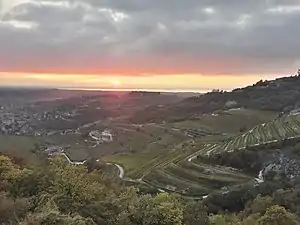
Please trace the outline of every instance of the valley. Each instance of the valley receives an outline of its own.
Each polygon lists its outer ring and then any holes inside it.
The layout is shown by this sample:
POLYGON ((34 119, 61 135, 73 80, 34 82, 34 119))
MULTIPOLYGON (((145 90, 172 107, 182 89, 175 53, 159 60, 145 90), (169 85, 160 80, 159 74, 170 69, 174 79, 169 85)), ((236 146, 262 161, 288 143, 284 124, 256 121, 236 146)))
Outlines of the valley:
MULTIPOLYGON (((139 92, 124 93, 104 92, 79 92, 52 90, 42 98, 30 92, 29 96, 17 94, 7 102, 5 98, 1 99, 1 132, 0 137, 3 141, 0 150, 4 154, 18 158, 27 164, 38 163, 45 157, 61 156, 71 164, 82 165, 87 162, 92 161, 114 167, 113 171, 125 184, 142 185, 146 189, 179 194, 186 197, 197 199, 205 197, 212 193, 217 192, 225 193, 234 187, 251 183, 255 186, 265 181, 266 174, 259 175, 271 162, 265 161, 279 148, 283 153, 287 147, 289 154, 297 157, 297 144, 300 138, 300 115, 296 107, 289 111, 263 109, 242 105, 249 102, 237 102, 235 90, 230 100, 230 93, 214 92, 193 97, 174 94, 139 92), (198 100, 206 101, 210 100, 209 104, 202 108, 198 108, 198 100), (63 92, 64 98, 48 98, 44 100, 46 96, 58 96, 58 92, 63 92), (162 117, 166 111, 171 111, 166 118, 162 117), (212 105, 213 101, 218 108, 212 105), (225 101, 221 100, 227 96, 225 101)), ((265 90, 274 89, 274 83, 266 82, 265 90)), ((261 93, 261 84, 252 87, 257 93, 261 93)), ((291 78, 274 82, 283 84, 291 82, 291 78)), ((237 91, 248 95, 249 87, 237 91)))

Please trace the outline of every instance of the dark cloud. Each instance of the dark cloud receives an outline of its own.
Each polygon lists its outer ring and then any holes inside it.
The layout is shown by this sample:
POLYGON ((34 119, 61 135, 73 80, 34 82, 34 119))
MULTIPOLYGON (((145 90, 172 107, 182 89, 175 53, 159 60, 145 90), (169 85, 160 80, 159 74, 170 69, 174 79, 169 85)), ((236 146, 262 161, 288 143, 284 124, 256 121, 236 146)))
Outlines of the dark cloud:
POLYGON ((279 73, 293 71, 300 61, 300 47, 299 43, 300 27, 300 4, 298 0, 184 0, 101 0, 68 0, 62 1, 56 0, 0 0, 0 44, 1 54, 0 67, 2 71, 52 72, 111 73, 230 73, 238 74, 245 73, 279 73))

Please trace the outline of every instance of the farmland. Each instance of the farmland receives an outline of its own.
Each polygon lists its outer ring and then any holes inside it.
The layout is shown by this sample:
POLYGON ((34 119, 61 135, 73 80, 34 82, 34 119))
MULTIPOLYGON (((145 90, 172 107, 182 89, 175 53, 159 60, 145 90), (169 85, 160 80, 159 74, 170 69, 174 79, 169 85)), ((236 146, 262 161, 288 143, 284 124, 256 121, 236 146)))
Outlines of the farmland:
POLYGON ((300 135, 300 115, 284 113, 279 116, 279 112, 246 108, 235 106, 230 108, 225 107, 209 112, 203 113, 199 111, 184 117, 173 117, 170 113, 170 118, 162 121, 156 120, 136 124, 132 122, 132 116, 147 117, 144 110, 151 109, 151 114, 159 116, 160 112, 169 109, 169 101, 181 101, 177 97, 137 94, 118 96, 102 95, 83 98, 82 97, 48 102, 42 102, 21 107, 16 104, 13 108, 8 104, 3 110, 3 127, 4 133, 0 138, 1 145, 0 151, 10 155, 24 158, 28 163, 37 162, 39 153, 35 148, 39 145, 43 146, 40 150, 42 154, 48 146, 61 147, 70 160, 82 162, 88 159, 98 159, 110 164, 115 164, 115 169, 122 167, 125 181, 163 191, 174 192, 191 197, 199 197, 204 196, 215 190, 221 190, 226 191, 227 187, 243 184, 256 179, 258 171, 250 172, 231 168, 235 166, 219 163, 213 163, 204 159, 224 153, 232 153, 262 146, 279 143, 283 140, 292 139, 300 135), (92 133, 101 134, 107 130, 111 133, 111 140, 105 141, 93 138, 92 133))
POLYGON ((274 119, 276 118, 276 113, 268 111, 264 111, 254 110, 239 108, 234 109, 226 110, 213 113, 209 114, 203 114, 195 116, 189 119, 174 123, 174 127, 183 128, 189 127, 190 128, 200 128, 209 130, 213 132, 222 133, 236 134, 242 130, 250 129, 255 126, 274 119))
MULTIPOLYGON (((221 141, 226 141, 230 138, 240 133, 240 129, 245 127, 246 124, 249 128, 253 125, 257 125, 261 123, 269 121, 275 118, 276 113, 266 111, 259 112, 255 110, 241 109, 220 112, 218 115, 214 114, 209 114, 196 117, 191 120, 185 120, 178 122, 162 124, 144 124, 139 131, 154 137, 162 137, 161 141, 152 142, 142 141, 142 139, 132 137, 132 140, 139 141, 140 139, 141 143, 141 147, 138 152, 129 152, 127 151, 122 154, 112 154, 104 157, 105 161, 116 163, 124 166, 127 176, 134 178, 139 178, 145 175, 145 171, 148 172, 157 167, 161 168, 162 166, 174 161, 184 158, 198 151, 203 144, 212 143, 217 143, 221 141), (190 130, 197 132, 199 136, 192 138, 184 138, 181 134, 190 130)), ((128 133, 125 135, 134 135, 134 132, 128 133)))
MULTIPOLYGON (((178 151, 164 160, 160 159, 153 169, 143 170, 144 174, 142 178, 146 183, 150 185, 166 191, 171 191, 190 196, 197 196, 206 195, 212 191, 220 189, 225 186, 229 186, 249 181, 254 178, 237 171, 223 166, 216 166, 205 164, 197 160, 191 161, 189 156, 191 156, 193 152, 195 152, 196 148, 190 150, 190 145, 186 151, 178 151)), ((204 151, 208 150, 214 144, 202 144, 203 150, 204 151)))
POLYGON ((207 194, 214 190, 226 190, 227 187, 248 182, 254 180, 255 176, 247 174, 239 170, 225 166, 208 164, 197 157, 198 155, 207 157, 224 152, 242 151, 247 148, 264 146, 270 144, 275 144, 282 140, 291 140, 299 137, 300 133, 300 115, 288 115, 263 123, 256 126, 243 133, 230 138, 224 141, 206 142, 202 140, 185 142, 187 143, 175 147, 166 154, 154 159, 140 167, 137 171, 131 170, 127 175, 133 178, 140 178, 150 186, 158 188, 161 190, 174 192, 190 196, 202 196, 207 194))
POLYGON ((248 147, 252 147, 279 142, 280 140, 297 138, 300 134, 300 115, 291 115, 278 118, 268 123, 264 123, 256 126, 245 133, 232 138, 229 140, 219 144, 212 146, 204 151, 200 151, 201 154, 206 154, 206 155, 219 153, 223 151, 227 152, 231 152, 237 150, 242 150, 248 147))

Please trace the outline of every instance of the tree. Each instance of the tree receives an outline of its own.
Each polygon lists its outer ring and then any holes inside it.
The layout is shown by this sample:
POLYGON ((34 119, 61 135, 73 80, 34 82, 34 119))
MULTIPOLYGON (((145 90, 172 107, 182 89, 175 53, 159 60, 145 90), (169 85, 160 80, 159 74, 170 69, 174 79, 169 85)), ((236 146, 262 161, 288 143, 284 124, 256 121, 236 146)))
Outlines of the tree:
POLYGON ((5 179, 9 179, 9 178, 14 175, 12 173, 19 169, 17 167, 17 166, 13 164, 12 160, 6 156, 0 155, 0 178, 1 180, 5 179))
POLYGON ((135 191, 131 189, 126 195, 122 194, 121 198, 119 200, 123 199, 123 203, 121 203, 121 209, 122 209, 113 224, 128 225, 183 225, 183 217, 184 209, 182 204, 179 198, 173 195, 165 193, 156 195, 155 197, 151 197, 150 195, 146 195, 139 197, 135 191))
POLYGON ((192 202, 186 203, 184 209, 184 224, 187 225, 206 225, 209 223, 209 219, 207 211, 207 208, 203 206, 202 202, 190 201, 192 202))
POLYGON ((52 183, 47 192, 55 197, 55 201, 63 213, 74 213, 85 205, 102 198, 109 194, 110 192, 104 185, 98 182, 94 178, 93 173, 89 174, 88 175, 86 167, 80 166, 71 165, 65 162, 61 158, 57 158, 50 161, 49 171, 53 173, 54 171, 54 175, 52 183))
POLYGON ((247 215, 253 214, 257 214, 264 215, 267 209, 273 205, 274 205, 273 200, 273 198, 268 196, 262 197, 264 196, 259 195, 254 199, 249 207, 246 206, 245 210, 244 210, 247 215))
POLYGON ((210 217, 210 224, 213 225, 242 225, 242 223, 239 218, 235 215, 225 215, 219 214, 210 217))
POLYGON ((260 218, 260 214, 251 214, 251 215, 244 219, 242 223, 244 225, 256 225, 259 218, 260 218))
POLYGON ((267 209, 266 213, 258 220, 257 224, 260 225, 299 225, 300 223, 298 222, 293 214, 287 212, 285 208, 277 205, 275 205, 267 209))
POLYGON ((18 219, 24 217, 29 210, 29 203, 28 199, 22 198, 16 199, 12 199, 8 197, 6 193, 1 193, 0 196, 0 224, 4 224, 9 221, 9 222, 14 223, 12 222, 17 222, 18 219))
POLYGON ((95 223, 90 219, 84 218, 78 215, 73 216, 69 215, 62 214, 58 211, 52 210, 48 210, 48 211, 31 214, 28 215, 24 221, 19 224, 22 225, 94 225, 95 223))

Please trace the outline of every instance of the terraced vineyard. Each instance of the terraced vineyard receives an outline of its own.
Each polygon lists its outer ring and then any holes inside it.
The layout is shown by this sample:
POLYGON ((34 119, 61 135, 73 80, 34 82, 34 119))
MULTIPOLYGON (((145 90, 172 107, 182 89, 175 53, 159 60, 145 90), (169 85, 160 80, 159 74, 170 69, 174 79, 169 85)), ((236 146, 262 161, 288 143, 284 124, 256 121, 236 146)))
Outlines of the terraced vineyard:
MULTIPOLYGON (((189 162, 186 157, 178 162, 174 162, 169 164, 162 168, 153 170, 142 179, 149 184, 157 187, 163 190, 167 191, 171 191, 186 195, 193 196, 201 196, 206 195, 212 191, 220 189, 225 186, 229 186, 246 182, 254 178, 245 175, 238 171, 228 168, 221 166, 217 166, 207 165, 200 162, 196 160, 189 162)), ((203 146, 203 150, 208 149, 212 146, 207 144, 207 146, 203 146)))
POLYGON ((223 152, 230 152, 242 150, 252 146, 253 147, 279 142, 281 140, 300 138, 300 115, 291 115, 278 118, 268 123, 264 123, 255 127, 244 133, 228 140, 218 143, 204 143, 196 150, 176 152, 170 159, 167 155, 162 157, 157 161, 152 162, 153 167, 147 165, 147 170, 141 170, 139 175, 143 175, 143 181, 150 185, 158 188, 164 191, 171 191, 190 196, 204 196, 214 190, 218 190, 230 186, 245 183, 255 178, 247 175, 240 171, 222 166, 208 165, 203 163, 197 156, 200 155, 207 156, 223 152))
POLYGON ((257 146, 266 144, 275 143, 281 140, 288 139, 298 138, 300 135, 300 115, 291 115, 289 116, 285 116, 281 118, 278 118, 268 123, 264 123, 255 127, 243 134, 235 137, 228 141, 226 141, 217 145, 212 146, 208 149, 198 151, 207 155, 223 152, 221 151, 231 152, 237 150, 242 150, 246 148, 246 147, 257 146))

